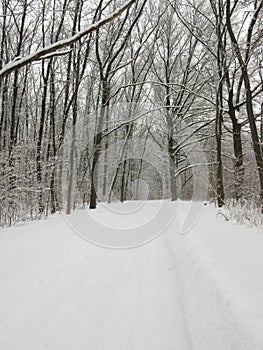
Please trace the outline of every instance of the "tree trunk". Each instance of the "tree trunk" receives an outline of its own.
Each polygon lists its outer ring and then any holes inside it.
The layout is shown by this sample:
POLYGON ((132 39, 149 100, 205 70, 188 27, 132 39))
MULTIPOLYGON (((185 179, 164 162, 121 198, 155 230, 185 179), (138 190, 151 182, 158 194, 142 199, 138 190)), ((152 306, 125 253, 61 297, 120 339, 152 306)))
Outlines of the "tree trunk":
POLYGON ((107 107, 109 95, 109 84, 107 80, 108 79, 106 79, 102 81, 102 94, 101 109, 99 114, 97 130, 97 134, 95 135, 94 142, 94 153, 92 162, 91 173, 91 184, 90 203, 89 208, 92 209, 96 209, 97 199, 96 191, 98 183, 98 165, 97 163, 99 159, 101 151, 102 135, 102 131, 103 125, 105 118, 105 114, 107 113, 108 105, 107 107))
POLYGON ((234 192, 234 196, 237 201, 242 197, 243 191, 244 172, 243 161, 242 139, 241 138, 241 126, 238 122, 236 116, 236 114, 233 101, 233 89, 229 89, 228 103, 229 111, 230 118, 232 123, 233 143, 235 160, 234 167, 234 186, 235 190, 234 192))
POLYGON ((222 207, 225 203, 224 185, 223 180, 223 174, 222 153, 222 111, 219 106, 217 106, 216 119, 216 131, 215 129, 216 135, 216 148, 217 158, 216 156, 217 162, 217 171, 216 175, 217 183, 217 196, 218 208, 222 207))
POLYGON ((171 200, 174 201, 178 199, 177 183, 176 174, 176 163, 174 155, 174 142, 173 137, 170 137, 168 142, 169 144, 169 164, 170 182, 170 188, 171 200))

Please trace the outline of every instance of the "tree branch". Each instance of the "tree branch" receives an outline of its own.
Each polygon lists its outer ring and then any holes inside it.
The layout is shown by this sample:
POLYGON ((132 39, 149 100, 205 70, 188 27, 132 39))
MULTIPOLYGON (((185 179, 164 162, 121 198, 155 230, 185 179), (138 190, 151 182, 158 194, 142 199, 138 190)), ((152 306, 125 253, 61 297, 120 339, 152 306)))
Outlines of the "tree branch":
POLYGON ((111 14, 105 18, 100 20, 81 31, 69 38, 58 41, 52 44, 42 48, 26 56, 21 58, 17 58, 4 66, 0 71, 0 81, 6 76, 28 64, 38 60, 45 56, 57 51, 58 50, 69 46, 75 43, 88 34, 98 29, 104 25, 110 22, 119 16, 133 4, 137 0, 130 0, 111 14))

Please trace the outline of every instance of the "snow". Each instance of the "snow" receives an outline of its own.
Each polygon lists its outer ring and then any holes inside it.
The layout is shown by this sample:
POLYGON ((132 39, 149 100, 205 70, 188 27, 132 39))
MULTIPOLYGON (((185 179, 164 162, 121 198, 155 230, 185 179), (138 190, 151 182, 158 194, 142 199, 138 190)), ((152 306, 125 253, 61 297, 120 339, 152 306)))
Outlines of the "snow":
POLYGON ((178 349, 183 350, 263 350, 262 328, 263 324, 263 253, 263 234, 261 230, 245 228, 225 221, 216 215, 217 211, 214 207, 200 203, 192 203, 161 201, 146 202, 128 202, 124 204, 114 203, 110 205, 100 204, 96 211, 78 210, 69 217, 57 214, 48 219, 0 231, 0 349, 11 350, 71 349, 160 350, 178 349), (125 247, 134 249, 116 249, 105 240, 107 229, 117 248, 125 247), (104 233, 96 239, 100 226, 104 233), (144 233, 142 228, 153 231, 144 233), (156 234, 163 228, 162 235, 156 234), (135 235, 132 240, 131 233, 135 235), (111 249, 103 247, 108 245, 111 249))
POLYGON ((207 205, 192 229, 183 238, 173 237, 173 253, 175 264, 183 266, 177 269, 179 285, 181 289, 180 298, 184 307, 184 313, 197 349, 211 349, 215 350, 226 349, 263 349, 263 338, 262 334, 263 318, 263 275, 261 269, 263 261, 262 249, 263 245, 263 230, 250 229, 235 225, 217 218, 217 209, 207 205))

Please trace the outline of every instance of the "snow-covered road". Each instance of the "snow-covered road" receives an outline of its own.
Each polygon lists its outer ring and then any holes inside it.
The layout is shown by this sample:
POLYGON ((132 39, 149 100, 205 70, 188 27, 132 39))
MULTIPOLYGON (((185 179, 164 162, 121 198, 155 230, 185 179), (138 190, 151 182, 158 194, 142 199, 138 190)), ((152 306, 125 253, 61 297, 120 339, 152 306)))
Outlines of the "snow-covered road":
POLYGON ((184 236, 175 235, 175 227, 171 226, 166 233, 149 243, 133 249, 119 250, 101 248, 91 244, 72 232, 62 216, 56 215, 50 219, 29 224, 0 232, 0 349, 7 350, 80 350, 84 349, 97 350, 189 350, 193 349, 204 350, 251 350, 262 349, 262 341, 249 334, 242 334, 246 327, 246 321, 235 317, 231 307, 226 306, 232 299, 225 298, 213 276, 209 278, 209 264, 204 268, 199 264, 200 256, 193 258, 184 236), (195 280, 200 277, 200 286, 195 280))
POLYGON ((32 248, 32 242, 23 242, 21 249, 17 246, 11 251, 7 261, 10 266, 6 266, 9 281, 16 285, 10 296, 4 294, 6 298, 13 299, 6 311, 5 317, 1 316, 2 324, 0 330, 0 348, 8 350, 54 349, 112 349, 116 350, 143 349, 155 350, 166 349, 190 349, 189 339, 178 300, 174 268, 167 249, 166 239, 162 238, 136 249, 120 250, 105 249, 90 245, 78 246, 70 233, 66 236, 55 231, 47 233, 49 242, 43 245, 41 240, 37 243, 39 235, 29 237, 34 240, 35 249, 31 251, 25 246, 29 243, 32 248), (51 280, 45 277, 45 260, 52 276, 51 280), (70 246, 70 240, 73 244, 74 256, 66 257, 70 246), (55 243, 50 234, 55 234, 57 251, 50 246, 55 243), (30 288, 33 281, 35 290, 30 288), (33 278, 39 279, 34 283, 33 278), (42 290, 38 284, 42 284, 42 290))

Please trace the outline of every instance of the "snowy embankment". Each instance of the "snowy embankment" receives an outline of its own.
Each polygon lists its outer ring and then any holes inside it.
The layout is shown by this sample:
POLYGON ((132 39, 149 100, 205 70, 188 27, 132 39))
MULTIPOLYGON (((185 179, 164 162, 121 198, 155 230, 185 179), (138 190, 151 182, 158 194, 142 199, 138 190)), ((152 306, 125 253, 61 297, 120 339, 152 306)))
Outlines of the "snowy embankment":
MULTIPOLYGON (((11 350, 71 349, 158 350, 189 350, 263 350, 262 328, 263 324, 263 232, 227 223, 216 217, 216 209, 209 206, 165 202, 167 211, 176 213, 174 220, 162 235, 148 243, 133 249, 119 250, 101 248, 90 243, 76 234, 61 215, 56 215, 46 220, 0 231, 0 349, 11 350)), ((135 209, 136 203, 114 204, 109 208, 101 206, 89 216, 84 210, 73 214, 71 224, 88 231, 90 238, 96 226, 93 219, 107 227, 119 229, 118 234, 127 226, 137 228, 154 221, 159 212, 160 202, 150 202, 135 209)), ((159 222, 168 220, 163 214, 159 222)), ((148 232, 144 239, 151 240, 148 232)))

